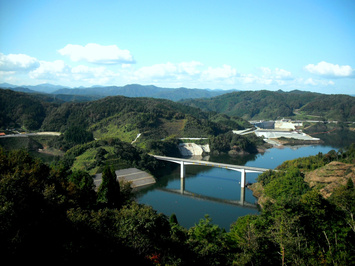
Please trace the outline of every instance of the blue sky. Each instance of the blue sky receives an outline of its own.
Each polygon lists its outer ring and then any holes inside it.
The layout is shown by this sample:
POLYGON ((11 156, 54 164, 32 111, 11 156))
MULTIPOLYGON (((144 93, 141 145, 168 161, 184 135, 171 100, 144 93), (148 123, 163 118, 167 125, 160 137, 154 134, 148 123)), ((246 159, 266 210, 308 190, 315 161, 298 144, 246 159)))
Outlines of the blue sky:
POLYGON ((296 89, 326 93, 336 93, 355 94, 355 0, 315 1, 311 0, 253 1, 236 0, 202 1, 142 1, 85 1, 79 0, 41 1, 0 0, 0 81, 20 85, 33 85, 49 83, 71 87, 101 85, 151 84, 163 87, 174 87, 251 90, 291 90, 296 89))

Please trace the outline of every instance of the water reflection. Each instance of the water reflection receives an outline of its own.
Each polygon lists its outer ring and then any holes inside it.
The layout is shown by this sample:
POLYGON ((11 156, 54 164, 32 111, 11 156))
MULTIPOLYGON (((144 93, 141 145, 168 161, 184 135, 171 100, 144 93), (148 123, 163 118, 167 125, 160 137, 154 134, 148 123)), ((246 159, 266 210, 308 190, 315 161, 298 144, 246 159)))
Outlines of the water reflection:
POLYGON ((196 193, 191 192, 185 189, 185 178, 180 178, 180 189, 158 188, 159 190, 171 193, 179 194, 183 196, 194 198, 196 199, 210 201, 220 203, 233 205, 248 208, 257 209, 257 204, 253 204, 245 201, 245 187, 240 187, 240 200, 232 200, 214 197, 196 193))
MULTIPOLYGON (((221 168, 193 165, 186 166, 186 178, 180 179, 180 165, 171 163, 170 172, 167 172, 158 179, 156 184, 138 191, 136 195, 139 202, 150 205, 156 210, 169 216, 174 212, 177 216, 180 224, 186 228, 193 226, 208 213, 212 219, 212 222, 229 231, 230 225, 238 219, 238 217, 248 214, 256 214, 259 212, 256 204, 256 200, 249 189, 241 189, 240 180, 240 173, 235 171, 221 168)), ((247 178, 248 182, 253 182, 258 174, 247 174, 247 178)))
MULTIPOLYGON (((150 205, 156 210, 169 216, 173 213, 175 213, 180 224, 187 228, 193 226, 208 213, 212 219, 212 222, 229 231, 230 225, 240 217, 249 214, 255 214, 259 213, 255 206, 256 199, 252 194, 252 190, 240 188, 240 173, 230 170, 205 166, 191 165, 186 166, 186 177, 182 181, 180 177, 180 164, 169 163, 167 168, 158 173, 153 173, 157 179, 157 183, 150 187, 142 189, 136 193, 138 202, 150 205), (249 208, 246 204, 252 204, 255 207, 249 208), (229 204, 230 202, 238 203, 240 204, 229 204)), ((286 160, 318 154, 318 152, 326 153, 335 147, 317 145, 319 146, 314 146, 300 147, 296 150, 286 147, 282 149, 274 148, 269 150, 262 154, 246 156, 231 157, 227 155, 222 155, 199 158, 200 159, 229 164, 243 165, 273 169, 286 160)), ((255 182, 258 174, 254 173, 247 173, 247 182, 251 183, 255 182)))

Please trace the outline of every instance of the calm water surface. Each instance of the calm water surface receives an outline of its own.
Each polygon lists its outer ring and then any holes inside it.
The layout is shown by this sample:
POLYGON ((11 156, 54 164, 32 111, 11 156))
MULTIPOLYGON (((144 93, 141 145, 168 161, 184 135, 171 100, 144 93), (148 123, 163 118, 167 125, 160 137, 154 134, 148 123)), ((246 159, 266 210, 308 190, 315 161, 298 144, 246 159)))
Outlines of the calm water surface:
MULTIPOLYGON (((171 192, 181 190, 180 168, 178 164, 171 164, 171 170, 160 178, 155 185, 141 190, 136 194, 138 202, 152 206, 156 210, 168 216, 175 212, 180 224, 186 228, 193 226, 207 214, 212 218, 212 222, 227 230, 228 231, 231 224, 241 216, 258 213, 258 209, 254 207, 239 206, 223 202, 226 201, 240 201, 242 192, 240 186, 240 173, 232 170, 211 167, 190 165, 186 166, 185 189, 188 193, 182 194, 171 192), (195 195, 193 197, 184 194, 192 194, 195 195)), ((305 146, 277 148, 272 148, 261 154, 247 156, 231 157, 227 155, 213 156, 202 158, 205 160, 239 165, 243 165, 274 169, 284 161, 318 154, 319 152, 326 153, 333 149, 338 150, 331 146, 325 146, 318 145, 314 146, 305 146)), ((251 205, 256 203, 256 199, 252 194, 252 190, 244 189, 246 204, 251 205)), ((247 173, 246 178, 246 182, 252 183, 256 182, 257 173, 247 173)))

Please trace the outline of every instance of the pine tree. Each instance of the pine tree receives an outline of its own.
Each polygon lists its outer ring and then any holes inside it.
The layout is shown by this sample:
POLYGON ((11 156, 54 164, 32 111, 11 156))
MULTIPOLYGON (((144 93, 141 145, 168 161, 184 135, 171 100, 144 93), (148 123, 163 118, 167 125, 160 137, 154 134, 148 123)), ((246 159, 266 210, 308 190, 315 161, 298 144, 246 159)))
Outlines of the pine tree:
POLYGON ((102 174, 102 182, 98 190, 98 202, 112 208, 119 208, 121 204, 120 187, 120 185, 117 179, 116 175, 114 171, 111 167, 107 166, 105 166, 105 167, 102 174))

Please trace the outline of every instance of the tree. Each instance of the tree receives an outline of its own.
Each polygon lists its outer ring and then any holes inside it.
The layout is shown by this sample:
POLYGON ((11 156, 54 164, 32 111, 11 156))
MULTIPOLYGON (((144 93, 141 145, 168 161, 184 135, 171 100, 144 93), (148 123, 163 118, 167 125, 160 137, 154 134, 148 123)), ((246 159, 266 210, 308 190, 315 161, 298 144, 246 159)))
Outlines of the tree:
POLYGON ((350 190, 354 189, 354 184, 351 178, 352 177, 349 177, 347 182, 346 187, 349 191, 350 190))
POLYGON ((65 131, 64 136, 64 140, 68 142, 68 143, 72 143, 74 145, 78 144, 82 144, 93 140, 93 134, 90 132, 86 131, 83 127, 75 126, 71 126, 65 131))
POLYGON ((286 199, 292 197, 299 197, 310 189, 308 185, 304 180, 304 175, 300 172, 298 168, 294 167, 290 167, 286 172, 276 173, 277 178, 273 178, 265 187, 265 194, 270 197, 274 199, 282 199, 282 198, 286 199))
POLYGON ((15 264, 25 258, 27 261, 36 260, 38 264, 44 258, 38 255, 38 250, 49 256, 54 256, 60 248, 60 244, 66 235, 65 212, 64 208, 68 206, 66 194, 60 194, 65 192, 66 180, 60 179, 52 178, 49 167, 37 159, 33 159, 29 154, 24 151, 12 151, 6 154, 0 148, 0 241, 0 247, 2 251, 2 261, 9 259, 15 264))
POLYGON ((252 215, 247 215, 239 218, 231 227, 230 234, 231 240, 235 243, 237 251, 234 259, 234 263, 239 264, 251 264, 253 265, 259 261, 260 259, 259 253, 261 249, 261 240, 262 234, 257 228, 257 220, 260 219, 260 216, 252 215))
POLYGON ((111 167, 107 166, 105 166, 105 167, 102 174, 102 182, 98 190, 97 197, 98 202, 103 204, 109 207, 115 208, 119 208, 121 204, 120 189, 120 185, 117 179, 116 175, 114 171, 111 167))
POLYGON ((139 204, 133 201, 130 205, 123 206, 119 211, 119 216, 115 224, 117 228, 117 237, 121 239, 125 245, 132 248, 137 251, 138 254, 153 254, 162 252, 163 248, 167 248, 167 244, 166 242, 170 236, 170 228, 168 220, 166 216, 162 214, 159 214, 149 206, 139 204))
POLYGON ((334 191, 331 197, 331 201, 339 208, 344 212, 346 216, 345 220, 348 225, 355 234, 355 190, 353 182, 351 178, 349 176, 349 178, 346 185, 340 187, 334 191))
POLYGON ((290 215, 285 211, 281 210, 278 215, 273 216, 273 224, 269 227, 270 231, 270 240, 279 246, 282 265, 285 265, 287 261, 300 265, 306 264, 305 263, 303 256, 306 249, 304 248, 305 238, 302 229, 299 225, 300 216, 294 215, 290 215))
POLYGON ((105 160, 105 155, 109 153, 104 149, 105 148, 99 147, 95 156, 96 164, 96 165, 100 166, 105 160))
POLYGON ((75 200, 79 206, 85 207, 89 207, 94 205, 96 198, 96 194, 94 190, 95 186, 93 180, 93 178, 86 172, 79 170, 78 171, 74 171, 68 178, 69 182, 68 190, 75 196, 75 200))
POLYGON ((201 219, 198 224, 188 230, 188 237, 187 243, 191 248, 197 255, 200 260, 204 262, 205 265, 225 265, 226 263, 228 250, 227 239, 228 235, 226 234, 224 229, 222 229, 217 225, 211 224, 211 218, 207 215, 205 215, 205 219, 201 219))
POLYGON ((169 223, 172 225, 178 224, 178 222, 177 217, 175 213, 171 214, 171 215, 169 219, 169 223))

